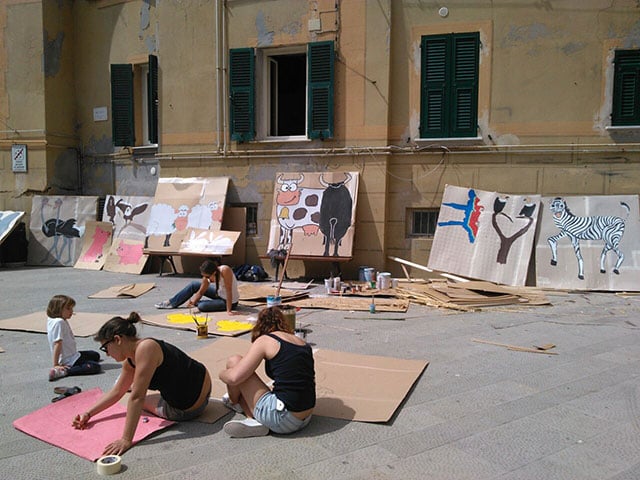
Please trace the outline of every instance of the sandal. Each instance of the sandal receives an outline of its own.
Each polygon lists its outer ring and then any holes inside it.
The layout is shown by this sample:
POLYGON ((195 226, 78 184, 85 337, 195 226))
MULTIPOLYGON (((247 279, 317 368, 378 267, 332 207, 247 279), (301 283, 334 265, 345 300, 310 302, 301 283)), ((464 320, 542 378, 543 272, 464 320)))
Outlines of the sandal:
POLYGON ((75 386, 73 387, 55 387, 53 392, 59 394, 58 396, 53 398, 51 402, 56 402, 62 399, 73 395, 81 392, 82 391, 80 387, 75 386))

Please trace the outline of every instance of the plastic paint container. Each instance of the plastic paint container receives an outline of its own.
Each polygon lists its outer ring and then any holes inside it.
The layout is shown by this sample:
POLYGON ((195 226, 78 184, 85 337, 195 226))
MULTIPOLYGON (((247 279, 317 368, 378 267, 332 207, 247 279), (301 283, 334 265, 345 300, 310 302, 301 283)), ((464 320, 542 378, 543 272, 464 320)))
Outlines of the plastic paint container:
POLYGON ((296 311, 295 307, 289 306, 285 306, 281 308, 285 322, 291 329, 294 333, 296 329, 296 311))
POLYGON ((278 296, 269 295, 268 297, 267 295, 267 307, 270 307, 277 306, 281 305, 281 298, 282 297, 278 296))
POLYGON ((375 269, 370 267, 366 267, 365 269, 364 267, 364 280, 367 282, 371 282, 376 280, 375 277, 375 269))
POLYGON ((391 288, 391 273, 387 272, 380 272, 377 277, 377 281, 378 289, 382 290, 391 288))

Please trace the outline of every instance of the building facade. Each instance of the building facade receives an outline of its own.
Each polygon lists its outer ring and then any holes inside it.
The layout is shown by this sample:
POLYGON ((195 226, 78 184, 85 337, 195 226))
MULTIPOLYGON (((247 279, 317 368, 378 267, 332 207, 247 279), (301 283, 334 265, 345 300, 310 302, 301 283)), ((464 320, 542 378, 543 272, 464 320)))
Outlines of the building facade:
MULTIPOLYGON (((426 266, 443 191, 447 184, 515 194, 578 195, 638 194, 640 174, 640 6, 636 0, 573 0, 521 1, 453 0, 446 2, 411 0, 254 0, 6 0, 0 3, 0 209, 30 211, 33 194, 124 195, 153 195, 158 177, 228 176, 231 180, 227 200, 230 205, 248 207, 250 222, 246 248, 248 263, 259 263, 267 248, 275 178, 278 172, 359 171, 353 262, 343 266, 344 277, 355 278, 362 264, 402 276, 402 268, 389 255, 426 266)), ((326 274, 326 264, 296 261, 289 265, 290 276, 326 274)))

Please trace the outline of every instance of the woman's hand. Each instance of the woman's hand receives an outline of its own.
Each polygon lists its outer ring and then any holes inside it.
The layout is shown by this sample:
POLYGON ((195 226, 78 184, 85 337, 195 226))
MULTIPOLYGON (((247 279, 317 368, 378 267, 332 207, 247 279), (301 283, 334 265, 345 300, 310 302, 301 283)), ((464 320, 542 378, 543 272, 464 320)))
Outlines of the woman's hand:
POLYGON ((121 438, 107 445, 103 451, 103 455, 120 455, 127 451, 132 446, 132 442, 121 438))
POLYGON ((72 422, 72 426, 77 429, 81 430, 86 429, 88 422, 91 417, 91 415, 87 412, 83 413, 75 416, 72 422))

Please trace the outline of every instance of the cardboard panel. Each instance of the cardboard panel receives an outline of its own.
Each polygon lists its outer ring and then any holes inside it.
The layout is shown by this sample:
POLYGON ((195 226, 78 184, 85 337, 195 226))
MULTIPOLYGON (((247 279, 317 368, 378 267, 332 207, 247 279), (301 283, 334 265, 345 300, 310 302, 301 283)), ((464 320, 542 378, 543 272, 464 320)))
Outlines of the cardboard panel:
MULTIPOLYGON (((89 337, 95 335, 102 325, 117 314, 90 313, 82 312, 74 312, 74 315, 68 320, 75 337, 89 337)), ((22 316, 0 320, 0 330, 10 330, 31 332, 38 333, 47 333, 46 325, 47 315, 43 310, 42 312, 36 312, 22 316)), ((125 318, 129 313, 121 313, 125 318)))
POLYGON ((112 224, 108 222, 86 221, 86 227, 85 234, 82 239, 82 247, 79 258, 74 266, 76 268, 95 270, 100 270, 106 261, 107 255, 111 247, 112 235, 112 224))
POLYGON ((234 250, 234 246, 240 235, 240 232, 232 232, 220 230, 215 231, 191 228, 186 230, 186 234, 180 245, 179 254, 186 254, 190 253, 197 254, 206 254, 214 256, 231 255, 234 250))
POLYGON ((89 296, 88 298, 103 299, 126 298, 136 298, 155 287, 155 283, 133 283, 135 284, 119 285, 107 288, 89 296))
POLYGON ((144 240, 121 238, 115 238, 109 251, 104 266, 104 270, 114 272, 140 274, 144 267, 149 256, 143 253, 144 247, 144 240))
POLYGON ((151 206, 153 202, 153 197, 141 196, 129 196, 107 195, 103 212, 102 221, 109 222, 113 225, 114 238, 126 238, 131 239, 144 240, 151 211, 151 206))
POLYGON ((224 208, 229 180, 227 177, 211 178, 193 177, 195 178, 160 178, 157 186, 147 228, 145 248, 153 252, 177 252, 188 228, 217 231, 221 229, 224 208))
POLYGON ((536 265, 537 287, 591 290, 621 290, 640 291, 640 222, 638 195, 619 196, 586 196, 542 197, 543 207, 536 247, 536 265), (581 255, 577 254, 572 243, 573 237, 581 255), (551 263, 554 259, 552 244, 556 250, 555 265, 551 263))
MULTIPOLYGON (((87 411, 103 394, 99 387, 86 392, 82 392, 46 406, 14 421, 13 426, 20 431, 91 461, 95 461, 102 456, 105 446, 122 435, 126 419, 126 407, 117 402, 106 410, 92 417, 89 423, 90 428, 78 430, 71 425, 71 420, 79 413, 87 411)), ((143 412, 135 432, 133 440, 134 445, 153 433, 171 426, 175 423, 143 412)))
POLYGON ((513 286, 524 286, 526 279, 527 271, 533 247, 537 221, 540 208, 540 196, 504 194, 448 185, 445 188, 428 265, 432 269, 481 280, 485 280, 513 286))
POLYGON ((321 256, 352 256, 359 174, 355 172, 288 172, 277 173, 275 185, 268 246, 268 250, 290 250, 292 255, 321 256))
POLYGON ((208 335, 235 337, 249 332, 253 327, 256 317, 252 315, 239 314, 233 315, 229 315, 225 312, 195 313, 192 315, 188 309, 177 309, 167 310, 163 313, 154 315, 143 315, 143 323, 155 326, 197 332, 197 326, 192 316, 195 315, 199 323, 208 323, 208 335))
POLYGON ((0 243, 1 245, 17 225, 20 220, 25 214, 25 212, 17 211, 0 211, 0 243))
POLYGON ((81 245, 81 239, 84 234, 86 221, 96 220, 97 204, 98 197, 92 196, 37 196, 33 196, 30 226, 30 235, 28 253, 28 265, 56 265, 73 266, 78 258, 81 245))
MULTIPOLYGON (((325 350, 314 351, 317 401, 314 414, 334 418, 368 422, 386 422, 391 418, 429 363, 421 360, 406 360, 389 357, 369 356, 325 350)), ((237 354, 245 355, 251 344, 248 340, 233 338, 221 338, 212 344, 190 353, 192 357, 205 364, 213 378, 218 378, 219 373, 226 367, 226 361, 229 356, 237 354)), ((219 397, 227 391, 221 382, 214 382, 212 396, 219 397)), ((264 372, 264 365, 262 364, 256 373, 269 385, 270 380, 264 372)))

